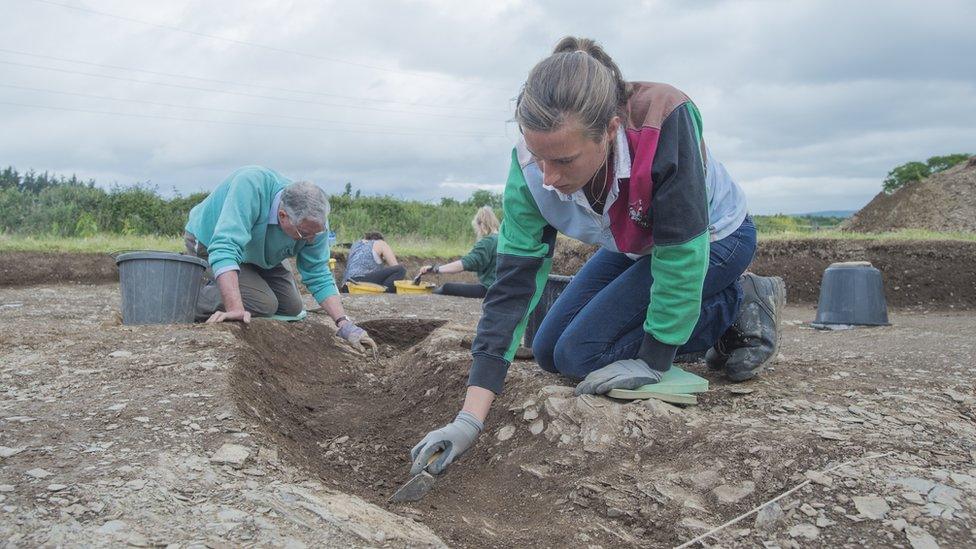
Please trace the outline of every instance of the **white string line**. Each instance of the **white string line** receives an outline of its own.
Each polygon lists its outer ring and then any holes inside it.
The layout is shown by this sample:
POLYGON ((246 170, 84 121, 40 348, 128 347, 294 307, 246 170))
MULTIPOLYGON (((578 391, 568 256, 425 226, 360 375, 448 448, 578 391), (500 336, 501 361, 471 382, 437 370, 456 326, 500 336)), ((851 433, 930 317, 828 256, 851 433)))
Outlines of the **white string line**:
MULTIPOLYGON (((731 520, 697 537, 674 548, 675 549, 684 549, 709 537, 723 529, 759 511, 766 506, 771 504, 795 492, 808 484, 812 481, 808 479, 790 490, 731 520)), ((889 452, 870 456, 864 456, 839 464, 821 472, 824 474, 831 472, 841 467, 855 463, 859 461, 886 457, 894 454, 897 452, 889 452)))

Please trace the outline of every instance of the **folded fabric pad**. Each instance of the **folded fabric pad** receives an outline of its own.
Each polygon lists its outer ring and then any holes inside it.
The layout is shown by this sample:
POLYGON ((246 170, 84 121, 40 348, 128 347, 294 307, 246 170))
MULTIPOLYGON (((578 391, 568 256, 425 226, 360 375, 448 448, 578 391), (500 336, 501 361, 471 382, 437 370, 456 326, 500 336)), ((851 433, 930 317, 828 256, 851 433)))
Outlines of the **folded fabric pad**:
POLYGON ((662 377, 658 383, 645 385, 636 389, 613 389, 606 395, 612 398, 630 400, 654 398, 667 402, 679 404, 697 404, 697 398, 693 394, 706 392, 708 388, 708 380, 673 365, 662 377))
POLYGON ((282 315, 272 315, 270 318, 273 320, 288 322, 300 321, 306 318, 307 314, 307 310, 302 310, 299 314, 294 316, 282 315))

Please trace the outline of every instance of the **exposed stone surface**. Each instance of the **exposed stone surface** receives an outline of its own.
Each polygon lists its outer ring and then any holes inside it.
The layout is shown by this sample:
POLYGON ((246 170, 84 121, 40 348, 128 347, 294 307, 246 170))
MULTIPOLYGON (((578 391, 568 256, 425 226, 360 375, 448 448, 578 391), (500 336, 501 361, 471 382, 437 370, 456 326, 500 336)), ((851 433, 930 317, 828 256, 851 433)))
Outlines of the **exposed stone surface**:
POLYGON ((216 464, 227 464, 238 468, 243 466, 250 454, 249 449, 243 446, 229 443, 225 443, 211 456, 210 461, 216 464))
POLYGON ((784 518, 785 514, 782 508, 779 504, 774 502, 766 505, 756 514, 754 521, 754 525, 756 529, 766 531, 774 530, 784 518))
POLYGON ((882 498, 877 496, 855 496, 852 499, 856 508, 860 514, 867 518, 877 520, 884 519, 891 508, 887 502, 882 498))
POLYGON ((733 485, 722 485, 715 488, 712 493, 720 504, 734 504, 753 494, 755 490, 755 483, 751 481, 745 481, 741 483, 733 485))

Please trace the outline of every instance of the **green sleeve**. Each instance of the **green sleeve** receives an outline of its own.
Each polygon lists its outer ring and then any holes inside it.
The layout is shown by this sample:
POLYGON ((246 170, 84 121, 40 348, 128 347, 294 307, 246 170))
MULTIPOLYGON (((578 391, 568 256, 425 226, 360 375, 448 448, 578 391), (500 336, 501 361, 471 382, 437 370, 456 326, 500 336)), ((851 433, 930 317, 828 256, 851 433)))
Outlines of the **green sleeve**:
POLYGON ((662 343, 677 346, 684 344, 690 336, 698 320, 700 312, 702 287, 708 266, 709 248, 709 235, 707 231, 687 242, 668 246, 655 246, 652 251, 651 264, 651 274, 653 278, 649 307, 644 326, 646 332, 662 343))
POLYGON ((465 271, 477 272, 484 268, 490 261, 490 243, 489 239, 481 238, 468 253, 460 259, 462 266, 465 271))
POLYGON ((251 238, 251 231, 259 217, 262 204, 259 181, 255 181, 256 175, 252 173, 245 173, 236 177, 231 181, 213 232, 213 236, 208 246, 209 261, 215 273, 228 267, 237 269, 243 260, 244 249, 251 238))
POLYGON ((708 208, 701 136, 701 118, 693 103, 689 101, 676 108, 664 121, 652 166, 654 189, 652 197, 654 247, 651 256, 651 275, 653 279, 644 330, 658 342, 667 346, 679 346, 688 340, 699 318, 702 299, 702 289, 709 262, 708 208))
POLYGON ((496 279, 485 297, 483 311, 472 348, 472 364, 468 384, 481 387, 501 393, 509 365, 522 338, 528 318, 540 299, 550 272, 556 232, 542 216, 527 185, 515 151, 512 152, 512 161, 503 201, 504 216, 498 237, 496 279))

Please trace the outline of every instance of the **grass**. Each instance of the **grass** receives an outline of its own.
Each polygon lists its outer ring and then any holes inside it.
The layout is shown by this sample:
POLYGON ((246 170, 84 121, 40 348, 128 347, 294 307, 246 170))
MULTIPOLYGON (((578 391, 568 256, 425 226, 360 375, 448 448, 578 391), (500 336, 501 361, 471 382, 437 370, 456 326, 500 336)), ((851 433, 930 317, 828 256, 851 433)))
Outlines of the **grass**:
POLYGON ((450 259, 458 259, 469 252, 475 243, 474 234, 472 233, 469 240, 461 240, 433 239, 409 235, 397 238, 390 237, 389 242, 395 253, 399 256, 409 256, 427 258, 450 259))
POLYGON ((183 239, 174 237, 146 236, 132 236, 108 234, 101 234, 86 238, 76 237, 68 238, 56 236, 36 236, 0 234, 0 251, 19 251, 85 253, 109 253, 127 250, 142 250, 179 251, 183 249, 183 239))
POLYGON ((902 229, 900 230, 877 233, 868 233, 846 232, 835 230, 826 230, 803 232, 788 231, 759 233, 760 240, 785 240, 818 239, 863 240, 895 241, 908 240, 949 241, 976 241, 976 233, 968 232, 942 232, 914 229, 902 229))
MULTIPOLYGON (((84 238, 79 237, 35 236, 8 234, 0 234, 0 252, 9 251, 56 252, 65 253, 110 253, 128 250, 153 250, 178 252, 184 249, 183 239, 175 237, 147 236, 132 236, 105 234, 84 238)), ((441 259, 458 258, 468 252, 474 243, 472 234, 470 241, 452 241, 445 239, 427 239, 415 236, 408 235, 401 238, 390 239, 390 243, 397 255, 441 259)))
MULTIPOLYGON (((0 251, 29 251, 75 253, 109 253, 127 250, 153 250, 178 252, 183 250, 183 238, 154 236, 133 236, 102 234, 86 238, 75 237, 69 238, 54 236, 35 236, 0 234, 0 251)), ((855 233, 827 230, 804 232, 765 232, 760 234, 760 240, 838 239, 843 240, 873 240, 890 241, 913 240, 948 241, 965 241, 976 242, 976 233, 954 232, 940 232, 906 229, 897 231, 878 233, 855 233)), ((389 242, 398 256, 444 259, 458 258, 468 252, 473 244, 473 238, 456 240, 423 238, 415 235, 406 235, 399 238, 390 238, 389 242)))

